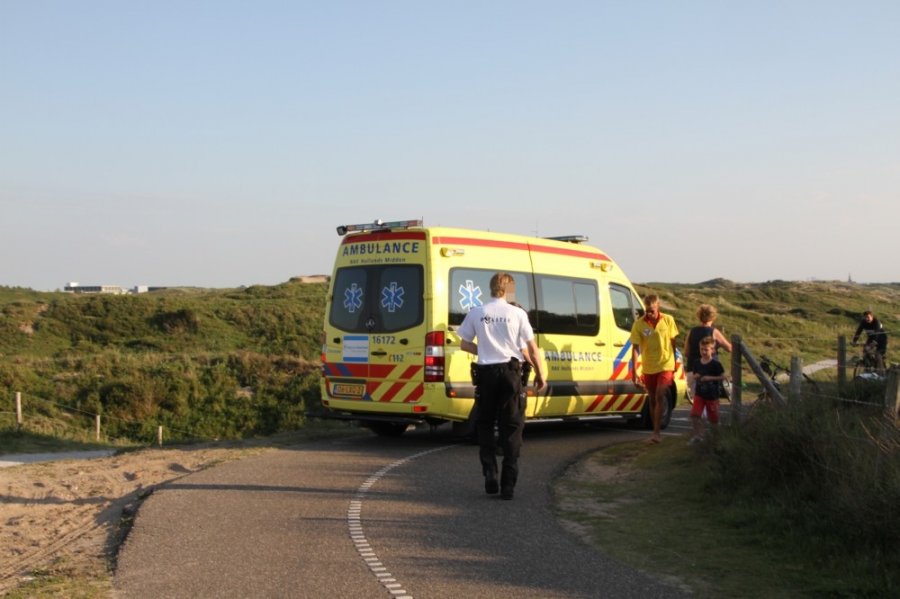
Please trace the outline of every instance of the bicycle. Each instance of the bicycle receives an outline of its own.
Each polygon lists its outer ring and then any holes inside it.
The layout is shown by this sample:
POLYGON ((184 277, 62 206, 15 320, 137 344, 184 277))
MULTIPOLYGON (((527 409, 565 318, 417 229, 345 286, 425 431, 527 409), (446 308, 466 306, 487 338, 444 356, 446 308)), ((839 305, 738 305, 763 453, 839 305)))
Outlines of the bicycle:
POLYGON ((885 369, 884 358, 878 350, 877 345, 875 341, 869 341, 863 345, 859 356, 854 357, 853 380, 879 380, 884 377, 885 369))
MULTIPOLYGON (((789 372, 772 361, 764 355, 760 357, 760 368, 770 381, 775 390, 781 393, 782 388, 778 376, 789 372)), ((755 405, 760 405, 760 403, 773 404, 773 398, 765 385, 763 385, 762 391, 757 394, 755 405)))
POLYGON ((884 394, 881 390, 881 385, 885 381, 886 375, 884 356, 878 352, 876 341, 868 341, 863 346, 859 355, 853 358, 853 371, 851 382, 854 395, 858 400, 868 403, 876 400, 878 396, 884 394))
MULTIPOLYGON (((766 356, 760 356, 760 368, 766 375, 772 384, 776 391, 783 395, 782 390, 782 385, 779 376, 783 379, 790 376, 790 370, 778 364, 766 356)), ((773 403, 773 398, 764 384, 762 391, 757 396, 757 402, 761 401, 764 403, 773 403)), ((805 373, 801 373, 805 384, 809 386, 813 393, 818 392, 818 385, 815 380, 805 373)))

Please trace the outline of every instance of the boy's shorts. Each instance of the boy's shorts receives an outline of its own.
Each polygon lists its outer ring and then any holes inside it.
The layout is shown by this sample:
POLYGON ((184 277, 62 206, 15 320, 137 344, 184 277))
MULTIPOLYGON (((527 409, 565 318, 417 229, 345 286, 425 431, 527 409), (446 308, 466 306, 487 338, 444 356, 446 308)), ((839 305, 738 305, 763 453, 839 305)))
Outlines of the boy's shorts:
POLYGON ((672 385, 674 381, 674 371, 663 371, 658 373, 648 374, 642 374, 642 380, 647 391, 651 397, 654 397, 658 387, 668 387, 672 385))
POLYGON ((718 399, 712 400, 703 399, 699 396, 694 396, 690 413, 691 417, 701 418, 704 408, 706 409, 707 417, 710 423, 717 424, 719 423, 719 405, 720 403, 718 399))

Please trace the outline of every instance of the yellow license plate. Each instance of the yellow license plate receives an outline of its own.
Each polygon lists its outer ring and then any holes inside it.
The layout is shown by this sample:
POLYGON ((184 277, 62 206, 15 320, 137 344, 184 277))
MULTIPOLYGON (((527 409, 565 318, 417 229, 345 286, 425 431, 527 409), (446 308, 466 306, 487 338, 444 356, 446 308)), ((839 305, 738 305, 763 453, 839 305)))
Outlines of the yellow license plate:
POLYGON ((339 383, 334 383, 332 386, 332 395, 338 397, 358 399, 363 397, 365 393, 365 384, 339 383))

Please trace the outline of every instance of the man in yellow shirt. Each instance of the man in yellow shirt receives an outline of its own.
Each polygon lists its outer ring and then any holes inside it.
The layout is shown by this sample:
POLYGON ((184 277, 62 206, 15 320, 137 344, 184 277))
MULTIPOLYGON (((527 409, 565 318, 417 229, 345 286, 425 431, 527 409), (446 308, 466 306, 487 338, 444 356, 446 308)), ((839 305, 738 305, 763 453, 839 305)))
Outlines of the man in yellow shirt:
POLYGON ((632 375, 634 384, 643 384, 649 396, 653 432, 650 438, 650 443, 659 443, 661 439, 661 421, 668 390, 674 383, 675 359, 675 339, 679 333, 674 318, 659 311, 659 298, 654 293, 644 296, 645 315, 634 323, 631 333, 631 341, 633 346, 632 361, 632 375), (639 358, 642 366, 642 382, 637 381, 636 368, 639 358))

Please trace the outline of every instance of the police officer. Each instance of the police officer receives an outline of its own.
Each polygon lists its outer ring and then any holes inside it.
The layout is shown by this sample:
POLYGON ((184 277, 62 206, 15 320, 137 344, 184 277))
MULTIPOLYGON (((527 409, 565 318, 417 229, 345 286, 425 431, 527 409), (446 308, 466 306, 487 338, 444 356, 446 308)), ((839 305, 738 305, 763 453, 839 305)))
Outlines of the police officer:
POLYGON ((497 273, 490 280, 491 300, 481 306, 475 307, 467 314, 458 330, 461 340, 460 348, 477 356, 476 377, 478 404, 476 427, 479 445, 479 456, 485 483, 485 492, 492 495, 500 492, 501 499, 512 499, 518 475, 518 458, 521 450, 525 406, 522 377, 523 364, 528 361, 535 370, 535 389, 539 391, 545 387, 545 375, 533 331, 525 311, 508 303, 507 296, 512 300, 515 292, 514 278, 506 273, 497 273), (495 423, 499 430, 499 441, 504 454, 499 481, 496 454, 496 443, 493 432, 495 423))

